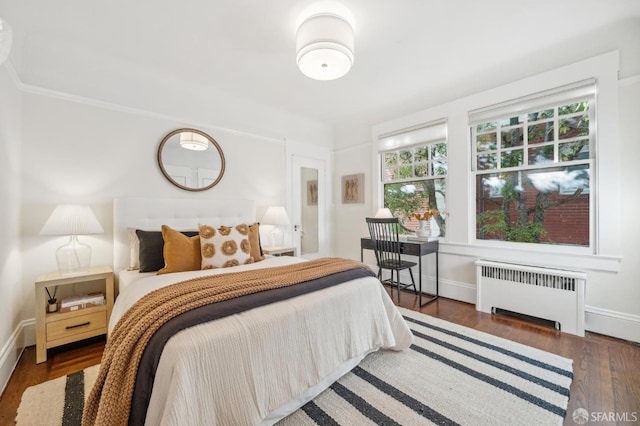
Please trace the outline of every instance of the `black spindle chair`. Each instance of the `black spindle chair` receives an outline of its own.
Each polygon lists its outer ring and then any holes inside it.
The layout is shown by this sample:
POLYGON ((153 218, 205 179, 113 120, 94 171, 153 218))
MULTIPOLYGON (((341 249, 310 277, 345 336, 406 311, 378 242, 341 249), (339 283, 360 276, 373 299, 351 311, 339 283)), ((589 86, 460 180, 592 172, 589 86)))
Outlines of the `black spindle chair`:
POLYGON ((402 260, 401 257, 401 248, 398 230, 400 226, 398 218, 393 218, 366 218, 366 222, 368 226, 376 257, 377 265, 379 267, 378 276, 382 283, 387 283, 397 287, 398 305, 400 301, 400 291, 405 288, 412 287, 417 295, 414 277, 411 268, 418 263, 402 260), (403 284, 400 280, 400 271, 408 269, 411 279, 411 284, 403 284), (382 270, 390 270, 391 276, 389 280, 382 280, 382 270), (396 276, 394 281, 394 271, 396 276))

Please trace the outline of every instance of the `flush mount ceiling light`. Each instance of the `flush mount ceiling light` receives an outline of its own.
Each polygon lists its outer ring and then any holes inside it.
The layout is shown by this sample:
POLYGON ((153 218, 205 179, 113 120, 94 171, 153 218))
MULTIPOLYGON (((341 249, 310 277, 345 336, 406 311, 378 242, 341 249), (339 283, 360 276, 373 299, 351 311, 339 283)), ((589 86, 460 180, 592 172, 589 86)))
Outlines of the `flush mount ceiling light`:
POLYGON ((320 80, 332 80, 344 76, 350 69, 354 61, 354 28, 346 18, 336 12, 316 12, 302 20, 297 29, 296 40, 297 64, 302 73, 313 79, 320 80))
POLYGON ((180 132, 180 143, 181 147, 191 150, 200 151, 206 150, 208 146, 208 140, 203 136, 197 133, 193 132, 180 132))
POLYGON ((11 48, 12 43, 13 33, 11 26, 5 21, 0 17, 0 65, 4 62, 8 56, 11 48))

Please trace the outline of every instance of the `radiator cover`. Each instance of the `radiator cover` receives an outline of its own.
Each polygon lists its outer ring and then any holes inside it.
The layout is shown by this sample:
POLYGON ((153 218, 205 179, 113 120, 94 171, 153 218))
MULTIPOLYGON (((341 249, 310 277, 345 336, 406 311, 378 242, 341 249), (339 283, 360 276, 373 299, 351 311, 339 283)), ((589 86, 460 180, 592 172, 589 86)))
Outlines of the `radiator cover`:
POLYGON ((476 260, 477 286, 477 296, 476 309, 480 311, 490 313, 494 307, 551 321, 556 322, 562 331, 584 337, 584 301, 587 273, 481 260, 476 260))

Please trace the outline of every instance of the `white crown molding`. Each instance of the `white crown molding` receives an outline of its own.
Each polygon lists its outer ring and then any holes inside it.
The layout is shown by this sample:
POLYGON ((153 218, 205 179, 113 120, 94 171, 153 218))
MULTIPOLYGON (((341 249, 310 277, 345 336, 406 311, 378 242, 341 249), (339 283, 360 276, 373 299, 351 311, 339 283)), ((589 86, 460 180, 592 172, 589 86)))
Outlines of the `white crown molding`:
POLYGON ((185 127, 204 128, 222 132, 226 132, 243 136, 260 139, 268 142, 281 144, 285 144, 285 138, 276 138, 253 133, 202 122, 195 122, 183 117, 177 117, 137 108, 133 108, 118 104, 81 96, 24 83, 21 79, 9 60, 4 63, 9 73, 17 88, 23 92, 67 101, 119 112, 151 118, 169 121, 184 123, 185 127))
POLYGON ((621 79, 618 80, 618 83, 619 87, 625 87, 634 84, 640 83, 640 73, 636 75, 632 76, 621 79))
POLYGON ((335 149, 332 151, 334 154, 347 152, 350 151, 364 148, 368 148, 371 149, 372 147, 372 143, 370 142, 364 142, 359 144, 335 149))

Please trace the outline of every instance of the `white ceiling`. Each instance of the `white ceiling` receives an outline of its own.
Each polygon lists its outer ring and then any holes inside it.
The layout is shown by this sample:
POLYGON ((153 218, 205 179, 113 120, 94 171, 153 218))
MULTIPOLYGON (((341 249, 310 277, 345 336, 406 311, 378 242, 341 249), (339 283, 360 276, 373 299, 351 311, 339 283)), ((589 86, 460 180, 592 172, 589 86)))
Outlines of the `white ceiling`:
POLYGON ((335 126, 344 125, 352 121, 374 123, 495 86, 616 48, 620 37, 640 35, 640 0, 539 0, 535 2, 512 0, 342 0, 342 4, 352 11, 356 21, 355 65, 343 79, 325 82, 311 80, 298 72, 295 62, 295 24, 297 16, 314 1, 288 0, 112 0, 108 1, 74 0, 0 0, 0 15, 14 27, 15 39, 10 61, 23 83, 72 94, 133 106, 137 97, 150 96, 142 90, 152 84, 181 86, 234 96, 252 103, 274 107, 335 126), (616 41, 606 40, 612 32, 616 41))

